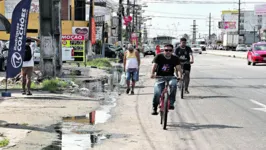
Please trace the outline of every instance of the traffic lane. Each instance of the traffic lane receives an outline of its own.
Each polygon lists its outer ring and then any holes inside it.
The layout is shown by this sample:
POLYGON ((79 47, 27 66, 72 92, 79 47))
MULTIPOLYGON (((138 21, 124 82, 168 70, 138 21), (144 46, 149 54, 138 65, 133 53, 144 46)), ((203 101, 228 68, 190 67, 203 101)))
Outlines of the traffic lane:
POLYGON ((251 101, 251 98, 261 102, 265 96, 256 89, 256 88, 248 86, 252 79, 253 78, 257 79, 256 83, 261 85, 261 83, 264 79, 262 75, 256 75, 256 74, 263 73, 263 70, 255 70, 255 75, 251 73, 245 74, 246 79, 236 78, 248 70, 247 66, 241 65, 237 59, 227 59, 226 62, 224 58, 215 56, 206 56, 204 57, 197 57, 192 69, 191 89, 190 87, 191 94, 185 98, 185 101, 179 100, 178 108, 179 116, 175 115, 173 118, 188 116, 185 117, 187 121, 184 126, 196 129, 205 129, 202 135, 207 135, 206 138, 211 147, 214 149, 220 146, 220 148, 233 149, 265 149, 265 135, 266 131, 265 127, 266 123, 265 116, 266 116, 264 111, 252 109, 258 107, 263 108, 255 101, 251 101), (192 124, 187 124, 187 122, 192 122, 192 124), (232 63, 225 63, 229 61, 232 63))
MULTIPOLYGON (((157 128, 161 131, 161 126, 159 124, 159 117, 143 117, 142 122, 148 134, 155 140, 161 141, 159 147, 162 148, 167 148, 161 146, 165 142, 171 143, 171 138, 178 139, 178 144, 174 144, 168 147, 171 149, 171 146, 176 146, 180 149, 186 148, 191 149, 250 149, 254 148, 259 149, 265 149, 264 140, 265 130, 261 128, 265 127, 265 120, 259 115, 265 115, 252 111, 253 104, 246 98, 248 94, 244 95, 240 93, 244 85, 238 83, 239 78, 242 73, 236 74, 232 76, 230 72, 237 72, 244 68, 247 73, 247 66, 237 59, 216 56, 200 55, 195 55, 195 63, 192 69, 191 94, 184 100, 177 99, 176 110, 177 111, 168 113, 170 117, 169 124, 169 130, 171 134, 164 133, 165 140, 154 138, 157 137, 155 132, 159 132, 157 128), (155 124, 151 125, 149 124, 155 122, 155 124), (240 91, 236 91, 239 87, 240 91), (253 141, 253 145, 249 143, 253 141)), ((141 99, 139 109, 142 115, 147 114, 149 116, 152 108, 150 100, 146 101, 148 97, 144 97, 144 92, 138 97, 141 99), (141 106, 149 106, 148 110, 141 106)), ((152 88, 150 89, 146 89, 150 94, 152 97, 153 90, 152 88)), ((153 86, 153 82, 146 78, 147 83, 152 83, 148 86, 153 86)), ((261 72, 261 70, 252 68, 256 72, 261 72)), ((248 78, 258 78, 250 75, 248 78)), ((256 95, 261 99, 262 95, 256 95)), ((255 89, 247 89, 251 91, 255 89)), ((149 62, 147 58, 146 62, 149 62)), ((260 83, 261 81, 256 82, 260 83)))

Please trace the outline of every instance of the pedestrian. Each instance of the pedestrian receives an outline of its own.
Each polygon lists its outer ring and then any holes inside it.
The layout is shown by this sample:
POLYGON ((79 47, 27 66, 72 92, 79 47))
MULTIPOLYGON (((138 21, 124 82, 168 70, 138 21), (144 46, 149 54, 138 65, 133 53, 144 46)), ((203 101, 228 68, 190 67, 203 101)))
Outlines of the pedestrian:
POLYGON ((24 57, 23 63, 21 71, 22 79, 22 90, 23 88, 22 94, 25 95, 32 95, 31 90, 31 79, 33 71, 34 66, 34 62, 33 57, 34 53, 30 45, 31 45, 31 39, 27 39, 26 42, 24 57))
POLYGON ((126 76, 127 88, 126 93, 129 94, 130 90, 130 80, 132 80, 131 94, 133 95, 134 93, 135 84, 138 79, 138 72, 140 64, 140 56, 138 51, 134 49, 133 45, 130 44, 128 47, 128 49, 124 54, 124 72, 126 72, 126 76))
POLYGON ((160 54, 160 46, 158 44, 156 47, 156 55, 160 54))

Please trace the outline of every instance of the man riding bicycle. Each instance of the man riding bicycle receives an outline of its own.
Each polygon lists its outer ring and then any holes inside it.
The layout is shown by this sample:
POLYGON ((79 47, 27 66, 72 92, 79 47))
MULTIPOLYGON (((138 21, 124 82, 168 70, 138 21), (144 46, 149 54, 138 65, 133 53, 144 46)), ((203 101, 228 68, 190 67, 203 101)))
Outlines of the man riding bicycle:
POLYGON ((180 41, 180 46, 177 47, 175 53, 175 54, 179 59, 183 68, 183 70, 185 73, 184 79, 185 85, 185 93, 188 94, 189 94, 188 88, 189 86, 190 78, 191 64, 195 63, 194 62, 194 58, 192 54, 192 49, 188 46, 186 46, 186 42, 187 42, 186 38, 181 38, 180 41))
MULTIPOLYGON (((179 58, 173 55, 173 46, 172 44, 168 44, 164 46, 164 53, 159 54, 154 58, 153 63, 151 74, 151 78, 156 78, 156 76, 160 76, 160 77, 167 76, 172 76, 173 78, 169 81, 170 93, 170 107, 169 109, 173 110, 174 108, 174 103, 176 98, 177 82, 174 72, 176 71, 176 76, 177 74, 180 78, 182 74, 182 70, 180 64, 179 58), (156 71, 156 75, 155 74, 156 71)), ((162 92, 165 87, 165 82, 158 79, 155 84, 154 90, 153 105, 153 110, 152 115, 157 115, 157 109, 159 104, 159 100, 162 92)))

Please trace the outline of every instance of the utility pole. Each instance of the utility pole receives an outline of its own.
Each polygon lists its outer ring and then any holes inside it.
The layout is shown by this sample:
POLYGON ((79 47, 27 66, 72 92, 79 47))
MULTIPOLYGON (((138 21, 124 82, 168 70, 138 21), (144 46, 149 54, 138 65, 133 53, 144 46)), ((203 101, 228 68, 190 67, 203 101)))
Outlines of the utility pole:
POLYGON ((211 12, 209 15, 209 43, 211 40, 211 12))
MULTIPOLYGON (((92 19, 94 16, 94 0, 90 0, 90 5, 89 20, 89 33, 88 37, 89 35, 88 40, 89 40, 87 45, 86 54, 85 52, 86 56, 86 60, 88 60, 88 57, 91 56, 92 56, 92 42, 91 44, 92 38, 92 19)), ((86 62, 85 60, 85 64, 86 66, 86 62)))
POLYGON ((254 33, 253 37, 254 35, 254 44, 256 42, 256 38, 255 40, 256 34, 256 26, 252 27, 255 29, 253 29, 254 31, 253 35, 254 33))
POLYGON ((239 0, 238 5, 239 6, 238 9, 238 34, 240 37, 240 18, 241 14, 240 16, 241 12, 241 0, 239 0))
POLYGON ((195 30, 197 30, 196 26, 197 28, 196 21, 197 20, 193 20, 192 31, 193 35, 192 33, 192 43, 195 44, 196 42, 196 35, 197 31, 195 30))
POLYGON ((118 21, 119 21, 118 24, 118 41, 121 47, 122 45, 122 14, 123 8, 122 1, 124 0, 119 0, 119 10, 118 15, 119 13, 118 18, 119 16, 118 21))
POLYGON ((132 32, 136 31, 135 30, 135 12, 136 0, 134 0, 133 9, 133 17, 132 28, 132 32))
POLYGON ((54 77, 59 76, 60 78, 62 71, 62 51, 61 44, 62 46, 61 37, 62 39, 61 30, 61 0, 39 0, 40 8, 40 38, 41 42, 40 61, 41 70, 42 72, 44 77, 54 77))
MULTIPOLYGON (((130 25, 128 25, 127 27, 126 25, 127 37, 128 42, 130 39, 130 34, 131 36, 130 31, 130 25)), ((130 0, 127 0, 127 17, 130 16, 130 0)))

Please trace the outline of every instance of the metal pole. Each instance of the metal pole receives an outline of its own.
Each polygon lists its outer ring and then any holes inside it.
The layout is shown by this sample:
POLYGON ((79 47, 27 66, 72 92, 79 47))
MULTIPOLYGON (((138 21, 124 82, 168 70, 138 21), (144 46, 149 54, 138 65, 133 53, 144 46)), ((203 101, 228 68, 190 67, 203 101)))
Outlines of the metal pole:
POLYGON ((256 42, 255 39, 255 25, 254 28, 254 44, 256 42))
POLYGON ((211 40, 211 12, 209 15, 209 43, 211 40))
POLYGON ((240 35, 240 21, 241 7, 241 0, 239 0, 238 5, 239 5, 238 10, 238 35, 240 35))

